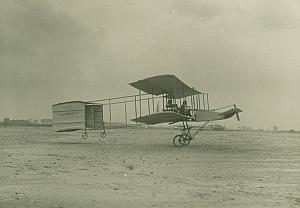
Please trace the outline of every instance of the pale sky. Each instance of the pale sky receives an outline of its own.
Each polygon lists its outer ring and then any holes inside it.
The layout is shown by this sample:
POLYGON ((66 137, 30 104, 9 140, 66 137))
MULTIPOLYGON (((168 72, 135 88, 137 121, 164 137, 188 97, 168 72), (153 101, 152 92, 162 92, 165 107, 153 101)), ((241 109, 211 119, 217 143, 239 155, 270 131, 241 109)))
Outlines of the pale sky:
POLYGON ((76 1, 72 0, 0 0, 0 119, 7 117, 18 119, 29 118, 51 118, 51 104, 72 100, 89 100, 133 94, 137 91, 127 83, 159 74, 173 74, 195 88, 210 94, 211 107, 219 107, 235 103, 243 110, 240 123, 233 120, 223 122, 230 125, 249 126, 257 128, 270 128, 275 124, 281 129, 300 129, 300 4, 300 0, 230 0, 226 1, 210 0, 192 0, 188 1, 176 0, 146 0, 109 0, 105 1, 95 0, 76 1))

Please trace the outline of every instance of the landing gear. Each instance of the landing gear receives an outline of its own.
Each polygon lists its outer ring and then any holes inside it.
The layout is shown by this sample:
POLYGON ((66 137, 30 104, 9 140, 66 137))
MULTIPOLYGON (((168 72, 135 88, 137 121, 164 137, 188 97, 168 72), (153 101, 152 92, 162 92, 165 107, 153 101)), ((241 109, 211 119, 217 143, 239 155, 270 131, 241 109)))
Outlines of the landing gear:
POLYGON ((187 134, 178 134, 180 135, 176 135, 173 139, 173 143, 176 147, 187 146, 189 143, 190 145, 190 143, 192 139, 192 137, 187 134))
MULTIPOLYGON (((100 132, 100 136, 101 138, 105 138, 106 137, 106 133, 105 129, 104 122, 102 122, 102 131, 100 132)), ((86 140, 88 137, 87 128, 84 128, 83 131, 84 131, 81 136, 82 138, 82 139, 86 140)), ((91 129, 95 129, 93 130, 97 129, 101 129, 101 125, 99 126, 94 126, 94 128, 89 128, 91 129)))
POLYGON ((82 133, 82 139, 84 139, 84 140, 88 138, 88 136, 87 132, 83 132, 85 133, 82 133))
POLYGON ((176 135, 173 139, 173 142, 174 146, 179 147, 186 146, 190 144, 191 140, 193 140, 194 136, 195 136, 210 122, 208 121, 207 121, 200 127, 192 134, 191 135, 191 131, 190 131, 192 127, 189 127, 187 121, 183 121, 183 129, 181 129, 181 134, 176 135))
POLYGON ((187 121, 183 121, 183 127, 181 134, 176 135, 173 139, 173 142, 174 146, 179 147, 185 146, 189 145, 191 141, 193 138, 190 131, 191 127, 189 127, 187 121))
POLYGON ((179 135, 177 135, 173 138, 173 142, 174 146, 178 147, 182 146, 181 145, 179 141, 181 137, 180 133, 179 135))
POLYGON ((179 143, 183 146, 189 145, 192 139, 193 139, 190 135, 186 134, 185 134, 181 135, 181 136, 179 140, 179 143))
POLYGON ((107 137, 106 136, 106 135, 105 131, 104 131, 100 133, 100 137, 103 138, 107 137))
POLYGON ((102 125, 103 129, 101 130, 103 130, 100 134, 101 139, 102 138, 105 138, 106 136, 106 134, 104 122, 102 122, 102 125))

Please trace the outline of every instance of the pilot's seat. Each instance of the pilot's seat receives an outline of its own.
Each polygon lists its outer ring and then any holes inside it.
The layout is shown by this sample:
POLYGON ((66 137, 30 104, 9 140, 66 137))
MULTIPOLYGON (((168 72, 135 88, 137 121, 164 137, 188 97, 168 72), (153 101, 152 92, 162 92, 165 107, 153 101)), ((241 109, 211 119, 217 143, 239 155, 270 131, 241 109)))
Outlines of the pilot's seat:
POLYGON ((169 111, 178 112, 179 109, 177 104, 176 103, 172 103, 172 101, 170 98, 167 102, 165 111, 169 111))

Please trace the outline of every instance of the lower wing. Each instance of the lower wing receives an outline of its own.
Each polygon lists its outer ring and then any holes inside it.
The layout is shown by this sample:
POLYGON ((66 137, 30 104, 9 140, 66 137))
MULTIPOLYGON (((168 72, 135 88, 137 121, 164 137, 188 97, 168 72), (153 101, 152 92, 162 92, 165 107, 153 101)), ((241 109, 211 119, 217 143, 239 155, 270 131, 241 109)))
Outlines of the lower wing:
POLYGON ((213 111, 201 110, 197 110, 199 111, 196 111, 195 121, 199 122, 206 121, 210 121, 219 120, 223 119, 221 115, 220 117, 220 113, 213 111))
POLYGON ((143 123, 148 125, 152 125, 162 123, 174 123, 186 120, 194 119, 191 117, 185 116, 181 114, 174 112, 159 112, 161 113, 157 113, 140 117, 135 119, 131 119, 131 121, 137 122, 139 123, 143 123))

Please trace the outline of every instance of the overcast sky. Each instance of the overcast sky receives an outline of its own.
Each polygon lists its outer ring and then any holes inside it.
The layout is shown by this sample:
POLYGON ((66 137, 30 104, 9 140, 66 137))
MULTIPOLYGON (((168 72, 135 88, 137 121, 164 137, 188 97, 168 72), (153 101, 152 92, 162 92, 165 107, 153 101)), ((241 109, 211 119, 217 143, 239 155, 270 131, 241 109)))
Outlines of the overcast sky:
POLYGON ((300 4, 300 0, 230 0, 226 1, 210 0, 191 0, 187 1, 177 0, 152 1, 134 0, 109 0, 105 1, 95 0, 76 1, 72 0, 0 0, 0 119, 7 117, 18 119, 27 118, 43 118, 52 117, 51 105, 58 102, 73 100, 89 100, 137 93, 128 83, 140 79, 159 74, 174 74, 187 83, 202 91, 209 92, 212 108, 235 103, 244 111, 241 115, 241 123, 230 121, 234 125, 246 125, 258 128, 270 128, 275 125, 282 129, 300 129, 300 4))

